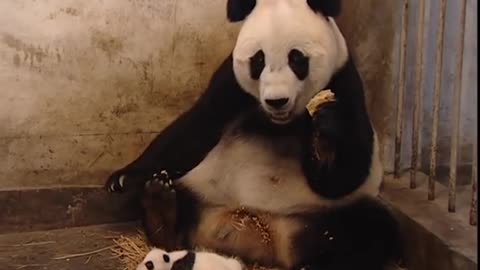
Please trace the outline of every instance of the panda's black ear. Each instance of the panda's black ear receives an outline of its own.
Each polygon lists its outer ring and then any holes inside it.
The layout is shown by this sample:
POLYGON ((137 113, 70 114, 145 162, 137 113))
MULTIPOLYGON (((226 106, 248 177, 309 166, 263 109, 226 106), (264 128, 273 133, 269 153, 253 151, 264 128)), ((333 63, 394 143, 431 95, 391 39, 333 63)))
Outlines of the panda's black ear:
POLYGON ((315 12, 319 12, 325 16, 334 17, 340 14, 342 2, 341 0, 307 0, 307 2, 311 9, 315 11, 315 12))
POLYGON ((251 12, 254 8, 256 4, 256 0, 228 0, 227 5, 227 18, 232 22, 236 22, 244 20, 251 12))

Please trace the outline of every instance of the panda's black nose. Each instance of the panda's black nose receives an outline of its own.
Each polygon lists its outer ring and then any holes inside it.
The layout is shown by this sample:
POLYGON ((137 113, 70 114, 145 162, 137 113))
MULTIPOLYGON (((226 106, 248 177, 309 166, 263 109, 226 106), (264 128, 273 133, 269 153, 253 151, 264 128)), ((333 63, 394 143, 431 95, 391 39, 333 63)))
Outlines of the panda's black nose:
POLYGON ((289 99, 287 98, 282 98, 278 99, 266 99, 265 102, 271 107, 275 109, 279 109, 281 108, 288 103, 289 99))
POLYGON ((145 266, 147 269, 148 270, 154 270, 154 265, 152 261, 147 261, 145 264, 145 266))

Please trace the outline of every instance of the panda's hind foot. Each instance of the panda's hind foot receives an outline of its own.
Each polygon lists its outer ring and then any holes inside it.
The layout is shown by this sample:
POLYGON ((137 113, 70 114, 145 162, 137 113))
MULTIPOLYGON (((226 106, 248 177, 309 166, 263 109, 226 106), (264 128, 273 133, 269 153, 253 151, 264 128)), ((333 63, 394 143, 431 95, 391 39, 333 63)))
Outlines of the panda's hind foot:
POLYGON ((175 193, 174 183, 173 182, 166 171, 160 171, 162 172, 153 174, 152 179, 148 180, 145 184, 145 189, 147 193, 156 193, 154 194, 163 193, 175 193))
POLYGON ((154 211, 163 212, 173 212, 176 206, 176 192, 174 182, 170 179, 165 171, 161 171, 163 172, 153 174, 151 179, 146 182, 145 185, 143 199, 143 204, 144 208, 149 209, 154 209, 154 211))
POLYGON ((165 248, 168 250, 173 250, 176 246, 176 236, 175 232, 176 216, 176 194, 173 181, 169 178, 167 173, 165 171, 152 175, 152 178, 145 183, 144 195, 142 200, 143 206, 143 224, 147 238, 152 245, 165 248))

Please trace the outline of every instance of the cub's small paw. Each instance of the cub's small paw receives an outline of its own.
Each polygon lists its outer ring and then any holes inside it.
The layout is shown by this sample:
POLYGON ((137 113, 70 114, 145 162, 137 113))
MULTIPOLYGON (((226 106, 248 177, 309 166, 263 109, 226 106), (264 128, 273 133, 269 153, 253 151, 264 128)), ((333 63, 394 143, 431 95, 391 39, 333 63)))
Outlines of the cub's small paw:
POLYGON ((175 193, 175 189, 174 184, 172 180, 169 176, 167 172, 164 170, 159 173, 155 173, 152 178, 145 183, 145 188, 146 192, 151 194, 154 193, 156 194, 161 193, 175 193))

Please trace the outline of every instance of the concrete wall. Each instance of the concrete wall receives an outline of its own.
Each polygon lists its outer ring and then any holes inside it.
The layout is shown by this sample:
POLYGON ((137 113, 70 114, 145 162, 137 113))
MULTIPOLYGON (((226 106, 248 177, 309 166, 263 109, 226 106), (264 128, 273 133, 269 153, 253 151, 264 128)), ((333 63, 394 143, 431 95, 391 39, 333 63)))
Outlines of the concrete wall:
MULTIPOLYGON (((157 132, 182 111, 189 106, 206 84, 214 69, 230 51, 235 41, 238 26, 227 23, 225 16, 225 0, 113 0, 91 1, 55 0, 44 1, 24 0, 5 0, 0 2, 0 116, 0 188, 101 185, 111 170, 123 165, 139 154, 157 132)), ((399 7, 402 1, 368 0, 349 0, 338 22, 348 41, 366 83, 367 102, 372 118, 381 138, 387 138, 392 134, 391 117, 395 107, 390 98, 396 90, 394 84, 398 59, 399 7)))
POLYGON ((349 0, 344 2, 344 8, 341 15, 337 21, 346 38, 364 82, 367 106, 373 124, 378 134, 384 149, 383 158, 389 171, 393 160, 393 139, 395 134, 396 100, 399 72, 401 19, 402 1, 394 0, 349 0))
POLYGON ((30 0, 2 0, 0 7, 0 188, 93 185, 101 184, 109 172, 134 158, 163 126, 191 104, 206 84, 212 72, 233 47, 238 26, 227 23, 225 16, 225 0, 113 0, 91 1, 57 0, 40 1, 30 0))

